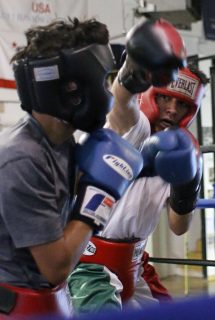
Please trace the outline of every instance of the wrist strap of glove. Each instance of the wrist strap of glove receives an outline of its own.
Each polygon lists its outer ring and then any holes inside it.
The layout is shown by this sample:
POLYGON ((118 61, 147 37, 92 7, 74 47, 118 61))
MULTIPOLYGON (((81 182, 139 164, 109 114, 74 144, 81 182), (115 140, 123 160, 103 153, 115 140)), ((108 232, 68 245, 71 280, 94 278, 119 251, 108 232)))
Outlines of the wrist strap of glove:
POLYGON ((108 193, 101 189, 94 186, 84 184, 80 183, 78 187, 78 192, 77 196, 71 216, 71 220, 79 220, 91 226, 94 231, 97 232, 103 229, 109 219, 111 210, 114 203, 115 203, 115 199, 108 193))
POLYGON ((189 213, 193 211, 195 209, 196 205, 199 195, 201 184, 202 171, 199 169, 196 174, 194 178, 191 181, 184 185, 176 186, 171 185, 170 198, 170 205, 173 210, 180 215, 184 215, 189 213))
POLYGON ((119 71, 118 76, 118 80, 119 84, 125 87, 130 93, 134 94, 146 91, 150 86, 151 85, 146 79, 146 73, 144 70, 135 68, 129 60, 128 57, 119 71))

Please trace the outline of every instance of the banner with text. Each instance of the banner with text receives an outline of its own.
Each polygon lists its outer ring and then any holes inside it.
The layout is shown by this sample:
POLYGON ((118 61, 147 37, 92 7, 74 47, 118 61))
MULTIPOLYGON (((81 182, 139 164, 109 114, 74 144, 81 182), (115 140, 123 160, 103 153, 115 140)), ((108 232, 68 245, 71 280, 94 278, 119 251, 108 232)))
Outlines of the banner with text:
POLYGON ((29 0, 0 0, 0 77, 0 87, 7 88, 15 88, 15 84, 12 69, 10 62, 11 58, 16 51, 16 48, 26 44, 24 33, 27 29, 36 25, 44 25, 56 18, 65 18, 70 17, 72 18, 77 17, 81 19, 87 16, 87 0, 83 1, 69 0, 60 1, 60 0, 33 1, 29 0))

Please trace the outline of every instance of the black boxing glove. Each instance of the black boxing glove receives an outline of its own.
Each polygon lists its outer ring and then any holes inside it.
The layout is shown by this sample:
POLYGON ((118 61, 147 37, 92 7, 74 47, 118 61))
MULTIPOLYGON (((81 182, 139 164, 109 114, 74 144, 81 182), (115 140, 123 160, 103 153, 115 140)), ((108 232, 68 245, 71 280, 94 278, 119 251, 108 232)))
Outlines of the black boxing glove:
POLYGON ((176 80, 178 69, 186 66, 186 58, 185 60, 186 53, 183 41, 175 28, 168 22, 163 19, 160 19, 154 22, 150 21, 142 21, 131 29, 126 36, 126 51, 127 55, 124 63, 118 74, 118 82, 133 94, 145 91, 149 88, 150 85, 159 86, 165 86, 172 81, 176 80))

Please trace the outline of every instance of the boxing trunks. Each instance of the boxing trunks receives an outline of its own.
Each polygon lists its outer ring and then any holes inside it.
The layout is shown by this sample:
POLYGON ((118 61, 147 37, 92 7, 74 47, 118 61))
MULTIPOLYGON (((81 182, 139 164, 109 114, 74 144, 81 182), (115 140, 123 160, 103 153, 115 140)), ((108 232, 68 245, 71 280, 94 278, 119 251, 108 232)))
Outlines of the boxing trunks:
POLYGON ((0 320, 13 319, 31 316, 53 315, 58 316, 66 316, 68 317, 72 315, 72 308, 70 304, 65 285, 59 286, 55 288, 51 289, 47 288, 47 289, 34 290, 29 288, 25 288, 17 287, 6 284, 0 284, 0 320))
POLYGON ((155 299, 159 300, 159 302, 172 301, 172 298, 167 289, 163 286, 155 269, 152 265, 148 263, 149 261, 149 255, 145 250, 142 257, 143 267, 144 271, 143 272, 141 276, 142 276, 148 285, 151 291, 152 295, 155 299))
POLYGON ((80 262, 85 263, 99 264, 105 266, 111 271, 116 274, 123 285, 123 290, 121 294, 122 300, 124 302, 126 301, 133 295, 140 265, 143 263, 142 258, 143 253, 145 245, 145 241, 137 239, 127 241, 120 241, 108 239, 97 237, 92 237, 87 246, 84 253, 81 257, 80 262))

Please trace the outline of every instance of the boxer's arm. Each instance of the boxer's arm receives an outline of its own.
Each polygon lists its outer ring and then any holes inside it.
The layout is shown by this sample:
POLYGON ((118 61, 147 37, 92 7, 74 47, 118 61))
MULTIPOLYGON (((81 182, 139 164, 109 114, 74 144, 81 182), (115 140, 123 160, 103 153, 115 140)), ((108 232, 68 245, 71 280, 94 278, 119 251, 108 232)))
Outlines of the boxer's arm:
POLYGON ((152 176, 158 175, 170 184, 171 188, 170 194, 168 215, 170 228, 174 233, 178 235, 182 234, 188 230, 192 218, 192 214, 195 208, 198 197, 202 172, 202 160, 198 150, 198 146, 196 141, 192 135, 186 129, 169 129, 155 134, 145 141, 144 143, 142 152, 144 165, 140 176, 152 176))
POLYGON ((51 242, 38 245, 30 247, 29 249, 36 263, 38 268, 47 281, 54 285, 59 285, 64 282, 72 270, 74 269, 78 262, 80 257, 92 235, 92 228, 86 224, 80 221, 70 221, 67 225, 64 231, 63 236, 56 240, 51 242))
POLYGON ((64 230, 63 236, 55 241, 36 246, 31 246, 30 251, 42 275, 53 285, 57 285, 65 281, 69 274, 74 268, 78 262, 86 246, 92 235, 93 231, 101 230, 105 225, 110 217, 112 204, 122 196, 126 189, 139 173, 142 167, 142 158, 140 153, 126 141, 112 131, 107 129, 100 129, 91 134, 82 145, 77 146, 76 153, 76 161, 80 169, 83 173, 79 181, 76 200, 70 216, 71 220, 67 225, 64 230))
POLYGON ((132 127, 138 122, 140 115, 139 107, 137 99, 137 95, 134 95, 128 91, 125 87, 120 85, 117 78, 116 78, 112 86, 112 91, 114 98, 114 103, 112 111, 108 114, 107 119, 107 126, 119 134, 122 135, 129 131, 131 127, 132 127))
POLYGON ((183 234, 188 231, 190 224, 192 220, 193 214, 195 212, 196 204, 198 199, 201 186, 202 170, 203 165, 198 142, 192 134, 188 130, 187 132, 192 140, 196 152, 197 165, 196 172, 193 178, 183 184, 171 185, 169 203, 169 211, 168 215, 169 225, 172 231, 177 235, 183 234))
POLYGON ((187 232, 189 229, 193 216, 194 210, 193 210, 185 215, 180 215, 173 210, 170 206, 168 200, 168 210, 167 212, 168 216, 168 220, 169 226, 172 231, 175 235, 181 235, 187 232))
POLYGON ((184 65, 183 57, 177 55, 176 57, 168 36, 168 32, 169 25, 166 29, 166 24, 160 21, 154 22, 142 21, 129 31, 126 37, 126 59, 119 71, 117 77, 114 82, 112 90, 115 99, 115 103, 112 111, 108 116, 109 127, 121 135, 122 135, 138 122, 139 118, 139 107, 137 99, 137 94, 145 91, 152 85, 150 84, 161 86, 166 85, 175 79, 175 75, 178 69, 184 65))

